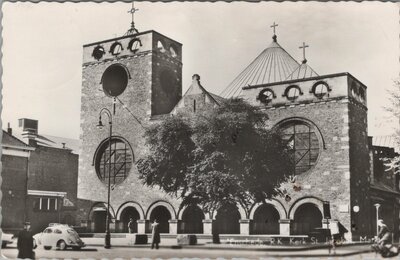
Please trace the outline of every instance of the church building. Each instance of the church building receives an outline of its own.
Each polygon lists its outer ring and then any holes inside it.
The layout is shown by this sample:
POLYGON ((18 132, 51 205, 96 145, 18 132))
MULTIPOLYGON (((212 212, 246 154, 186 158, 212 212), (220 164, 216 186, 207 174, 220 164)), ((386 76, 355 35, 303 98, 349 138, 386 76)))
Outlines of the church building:
MULTIPOLYGON (((82 202, 77 217, 90 232, 104 232, 107 209, 111 220, 111 232, 127 232, 127 224, 132 217, 136 222, 135 233, 150 233, 150 223, 157 218, 160 223, 160 233, 176 234, 185 233, 210 235, 216 232, 222 236, 236 235, 249 236, 253 235, 278 236, 306 235, 318 228, 334 225, 341 227, 347 240, 357 240, 375 235, 375 200, 369 196, 372 172, 371 163, 371 148, 367 132, 367 87, 348 72, 320 75, 312 69, 305 57, 299 64, 278 42, 274 25, 274 34, 271 42, 252 63, 246 67, 219 96, 209 92, 201 85, 200 75, 193 75, 192 83, 186 93, 182 94, 182 44, 156 31, 137 32, 134 28, 124 36, 83 45, 81 116, 81 146, 79 158, 78 197, 82 202), (269 117, 268 126, 280 130, 290 146, 295 163, 294 176, 280 187, 280 195, 247 208, 238 205, 220 209, 215 212, 205 212, 197 206, 181 207, 181 201, 157 189, 148 187, 141 183, 135 162, 147 152, 143 135, 146 126, 173 114, 184 113, 189 116, 205 106, 217 106, 226 98, 239 96, 254 106, 261 107, 269 117), (109 185, 110 183, 110 204, 107 208, 109 185), (99 130, 99 118, 104 128, 99 130)), ((386 192, 395 201, 387 206, 398 216, 398 190, 386 192)), ((398 220, 392 227, 398 229, 398 220)), ((303 43, 303 52, 307 46, 303 43)))

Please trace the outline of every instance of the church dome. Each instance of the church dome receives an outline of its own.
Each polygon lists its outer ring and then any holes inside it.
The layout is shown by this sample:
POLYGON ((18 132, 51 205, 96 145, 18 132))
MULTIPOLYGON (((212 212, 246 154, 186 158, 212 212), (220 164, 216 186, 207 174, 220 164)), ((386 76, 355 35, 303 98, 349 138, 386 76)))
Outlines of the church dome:
POLYGON ((276 35, 274 35, 272 43, 252 61, 224 90, 221 94, 221 96, 229 98, 230 97, 239 96, 244 86, 253 86, 284 81, 297 69, 299 68, 300 64, 278 44, 276 35))
POLYGON ((319 75, 306 63, 306 60, 304 60, 302 64, 295 69, 286 79, 287 80, 294 80, 307 78, 317 76, 319 75))

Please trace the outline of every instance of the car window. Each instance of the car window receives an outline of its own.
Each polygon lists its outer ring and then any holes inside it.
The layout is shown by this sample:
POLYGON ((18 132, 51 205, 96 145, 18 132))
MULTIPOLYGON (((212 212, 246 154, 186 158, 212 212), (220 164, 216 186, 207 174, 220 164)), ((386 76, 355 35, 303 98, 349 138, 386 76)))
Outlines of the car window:
POLYGON ((54 233, 58 234, 62 234, 62 231, 58 229, 56 229, 55 228, 54 233))
POLYGON ((52 233, 53 232, 52 229, 48 228, 44 230, 44 233, 52 233))

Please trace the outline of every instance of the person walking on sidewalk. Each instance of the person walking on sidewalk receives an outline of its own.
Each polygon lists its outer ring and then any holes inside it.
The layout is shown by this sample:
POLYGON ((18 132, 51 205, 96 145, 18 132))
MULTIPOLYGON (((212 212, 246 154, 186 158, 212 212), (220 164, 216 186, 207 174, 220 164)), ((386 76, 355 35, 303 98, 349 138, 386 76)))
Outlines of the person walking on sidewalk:
POLYGON ((131 234, 134 233, 134 228, 135 224, 133 218, 130 218, 130 220, 128 224, 129 233, 131 234))
POLYGON ((28 259, 33 259, 35 258, 35 254, 33 250, 34 246, 34 241, 32 233, 30 230, 30 225, 29 221, 24 223, 24 228, 23 230, 19 232, 18 237, 17 245, 18 251, 18 255, 17 257, 21 259, 30 258, 28 259))
POLYGON ((151 249, 154 249, 154 245, 156 249, 159 249, 160 237, 159 226, 159 222, 158 224, 157 219, 155 219, 151 226, 152 226, 152 240, 151 249))
POLYGON ((382 247, 387 244, 390 244, 391 242, 391 234, 387 226, 383 221, 384 220, 380 219, 378 221, 379 232, 378 233, 377 240, 377 244, 381 247, 382 247))

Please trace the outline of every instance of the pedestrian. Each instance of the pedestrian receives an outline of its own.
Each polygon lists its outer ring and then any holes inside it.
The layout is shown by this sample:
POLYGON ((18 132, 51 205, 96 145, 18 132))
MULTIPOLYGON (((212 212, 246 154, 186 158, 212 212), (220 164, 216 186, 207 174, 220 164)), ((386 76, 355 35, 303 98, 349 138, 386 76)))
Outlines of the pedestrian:
POLYGON ((133 218, 131 217, 129 222, 128 225, 128 229, 130 234, 134 233, 134 229, 135 225, 133 218))
POLYGON ((384 245, 392 243, 391 242, 391 234, 387 226, 383 221, 384 220, 380 219, 378 221, 378 228, 379 230, 377 238, 377 244, 382 248, 384 245))
POLYGON ((29 221, 24 223, 24 228, 23 230, 19 232, 18 237, 17 245, 18 251, 18 258, 24 259, 26 258, 33 259, 35 258, 35 254, 33 250, 34 246, 34 241, 32 233, 30 230, 30 225, 29 221))
POLYGON ((158 224, 157 219, 155 219, 151 226, 152 226, 152 240, 151 249, 155 248, 154 247, 154 245, 156 249, 159 249, 160 237, 159 226, 159 222, 158 224))

